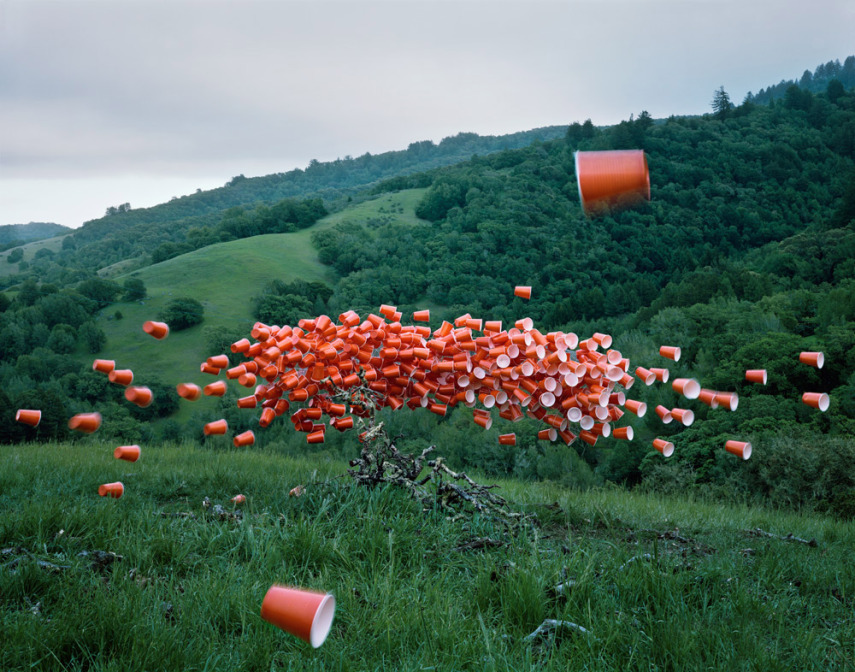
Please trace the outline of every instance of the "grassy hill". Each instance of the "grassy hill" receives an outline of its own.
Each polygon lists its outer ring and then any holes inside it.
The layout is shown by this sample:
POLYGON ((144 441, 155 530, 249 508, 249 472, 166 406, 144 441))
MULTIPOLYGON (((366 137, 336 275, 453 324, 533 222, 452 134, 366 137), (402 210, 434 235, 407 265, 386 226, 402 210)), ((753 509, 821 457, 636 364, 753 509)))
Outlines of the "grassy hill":
MULTIPOLYGON (((318 260, 317 252, 311 244, 311 232, 340 225, 370 226, 374 223, 393 223, 399 225, 426 224, 415 216, 414 210, 425 190, 414 189, 390 194, 384 194, 359 203, 324 218, 311 228, 293 233, 263 235, 209 246, 136 271, 129 275, 118 275, 113 278, 120 283, 127 277, 140 278, 148 290, 148 298, 139 302, 119 302, 104 311, 97 321, 108 337, 108 346, 97 356, 115 359, 121 368, 132 368, 143 381, 147 375, 172 385, 182 382, 209 383, 210 377, 199 373, 199 363, 208 356, 204 331, 208 328, 227 328, 248 334, 255 319, 252 314, 252 297, 260 294, 266 283, 275 279, 288 282, 298 279, 323 282, 331 286, 336 280, 333 271, 318 260), (173 333, 164 341, 156 341, 142 332, 143 321, 156 318, 160 311, 172 298, 189 297, 200 301, 205 309, 205 321, 200 325, 173 333), (115 311, 122 313, 122 319, 114 319, 115 311)), ((193 411, 210 407, 209 400, 193 406, 193 411)), ((177 419, 185 419, 189 412, 186 405, 177 419)), ((90 355, 79 355, 82 360, 91 361, 90 355)))
POLYGON ((8 263, 7 259, 14 249, 20 248, 23 252, 22 260, 28 264, 34 260, 36 254, 41 250, 49 250, 54 253, 58 253, 62 248, 62 242, 68 233, 60 236, 57 236, 23 244, 9 250, 0 252, 0 277, 3 277, 15 274, 19 272, 19 267, 18 263, 8 263))
POLYGON ((0 668, 7 670, 349 670, 570 670, 852 670, 853 662, 855 576, 850 570, 855 524, 738 505, 723 505, 616 490, 569 491, 547 483, 497 482, 514 509, 537 513, 539 525, 512 536, 482 519, 449 522, 439 512, 423 512, 401 490, 357 488, 333 477, 344 472, 345 463, 308 458, 292 459, 268 450, 237 451, 186 444, 145 445, 137 464, 112 459, 113 446, 99 441, 96 434, 80 443, 0 446, 0 462, 16 466, 0 472, 0 595, 0 668), (333 592, 338 608, 328 640, 317 650, 265 622, 258 615, 266 590, 277 583, 333 592), (117 501, 97 497, 98 485, 117 480, 125 483, 125 495, 117 501), (528 638, 547 618, 574 623, 540 637, 528 638), (239 492, 248 498, 238 518, 229 499, 239 492), (222 516, 200 506, 204 497, 225 508, 222 516), (307 486, 304 497, 288 498, 288 490, 301 483, 307 486))

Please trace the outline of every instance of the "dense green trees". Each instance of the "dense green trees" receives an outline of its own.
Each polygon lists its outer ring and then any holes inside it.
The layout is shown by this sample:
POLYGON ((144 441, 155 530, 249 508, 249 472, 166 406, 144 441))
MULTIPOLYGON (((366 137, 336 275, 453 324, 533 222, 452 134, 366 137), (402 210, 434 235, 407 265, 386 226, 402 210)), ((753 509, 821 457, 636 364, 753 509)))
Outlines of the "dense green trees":
POLYGON ((187 297, 181 297, 170 300, 158 315, 159 319, 167 323, 173 331, 178 331, 183 330, 201 323, 204 319, 204 308, 201 303, 194 299, 187 297))

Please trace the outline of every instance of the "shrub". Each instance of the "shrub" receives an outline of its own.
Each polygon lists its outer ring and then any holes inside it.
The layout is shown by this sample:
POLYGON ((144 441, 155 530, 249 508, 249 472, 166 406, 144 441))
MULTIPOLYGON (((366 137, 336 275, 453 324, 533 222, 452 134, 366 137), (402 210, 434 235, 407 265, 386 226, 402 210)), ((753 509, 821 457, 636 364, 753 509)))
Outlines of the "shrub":
POLYGON ((201 303, 191 298, 185 297, 181 297, 170 301, 160 313, 158 318, 168 324, 172 330, 179 331, 196 325, 200 323, 204 320, 204 309, 201 303))

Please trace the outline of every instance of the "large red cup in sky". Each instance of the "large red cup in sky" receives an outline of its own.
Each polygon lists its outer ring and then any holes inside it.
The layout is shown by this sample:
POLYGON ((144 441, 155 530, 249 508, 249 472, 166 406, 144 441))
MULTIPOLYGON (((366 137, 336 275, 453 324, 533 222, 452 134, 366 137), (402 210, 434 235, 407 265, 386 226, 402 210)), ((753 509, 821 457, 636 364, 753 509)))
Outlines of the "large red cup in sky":
POLYGON ((648 166, 643 150, 619 150, 615 151, 579 151, 575 153, 576 172, 581 204, 586 214, 594 214, 605 208, 633 205, 643 200, 650 200, 650 184, 648 166))

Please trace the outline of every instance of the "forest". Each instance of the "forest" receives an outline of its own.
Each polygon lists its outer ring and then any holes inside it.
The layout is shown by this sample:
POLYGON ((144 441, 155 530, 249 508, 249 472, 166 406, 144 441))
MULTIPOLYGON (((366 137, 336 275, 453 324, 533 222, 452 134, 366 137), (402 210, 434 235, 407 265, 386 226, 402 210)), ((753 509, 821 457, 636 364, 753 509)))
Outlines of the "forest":
MULTIPOLYGON (((257 318, 294 317, 322 308, 332 317, 350 308, 364 315, 391 301, 404 312, 429 307, 436 318, 451 320, 464 313, 508 323, 527 314, 544 330, 614 333, 626 355, 649 363, 656 343, 679 342, 684 352, 678 369, 703 381, 704 386, 739 392, 739 414, 700 409, 694 427, 661 426, 653 413, 637 423, 638 442, 597 449, 538 444, 530 421, 519 422, 517 448, 505 450, 481 437, 463 408, 438 421, 396 419, 413 447, 430 438, 459 466, 527 479, 545 479, 580 487, 604 481, 665 491, 694 490, 720 497, 758 498, 785 506, 814 506, 844 517, 855 517, 855 477, 850 470, 855 432, 855 92, 848 78, 855 56, 771 95, 765 89, 735 106, 727 101, 705 116, 653 119, 645 110, 610 128, 576 121, 558 132, 522 134, 490 143, 462 134, 444 143, 413 143, 406 152, 311 165, 304 171, 252 179, 237 176, 223 189, 187 197, 144 211, 126 210, 90 223, 63 239, 61 250, 44 254, 5 277, 0 295, 0 416, 13 418, 16 407, 47 409, 36 431, 8 422, 0 424, 0 442, 70 439, 65 419, 83 403, 113 409, 115 436, 131 430, 144 438, 196 438, 190 428, 170 420, 179 403, 172 387, 154 384, 156 403, 143 410, 123 404, 121 391, 69 355, 83 352, 95 356, 110 347, 97 319, 117 301, 144 298, 146 288, 132 278, 101 278, 93 271, 129 259, 134 269, 222 242, 309 229, 319 258, 337 278, 332 285, 273 283, 253 298, 257 318), (650 166, 652 201, 631 209, 589 218, 581 211, 574 168, 575 150, 644 149, 650 166), (420 223, 384 221, 312 229, 327 214, 379 196, 416 188, 425 190, 414 212, 420 223), (737 464, 716 448, 737 430, 762 445, 770 459, 737 464), (666 464, 648 451, 649 437, 679 435, 681 448, 666 464), (828 391, 833 401, 828 413, 816 414, 799 402, 798 391, 828 391), (801 350, 823 350, 828 362, 821 371, 792 365, 801 350), (762 391, 741 379, 745 369, 764 367, 774 381, 762 391), (513 297, 514 284, 532 285, 531 301, 513 297)), ((654 403, 673 403, 669 390, 640 390, 654 403)), ((270 439, 296 450, 283 433, 273 432, 270 439)))

